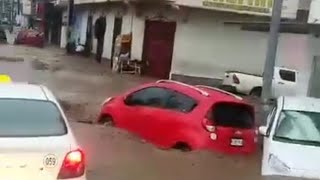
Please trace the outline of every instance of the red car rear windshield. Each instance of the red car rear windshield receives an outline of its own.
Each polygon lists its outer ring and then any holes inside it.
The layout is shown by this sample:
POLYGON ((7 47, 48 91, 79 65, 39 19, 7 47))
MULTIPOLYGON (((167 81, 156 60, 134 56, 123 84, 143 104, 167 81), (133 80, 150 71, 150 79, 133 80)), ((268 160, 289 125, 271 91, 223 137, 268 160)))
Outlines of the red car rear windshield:
POLYGON ((225 103, 221 103, 215 104, 210 112, 209 116, 212 121, 218 126, 230 127, 248 129, 254 127, 254 112, 252 107, 251 109, 251 106, 243 104, 232 103, 228 103, 224 102, 225 103))
POLYGON ((51 136, 57 136, 66 134, 67 130, 66 125, 63 119, 59 110, 54 103, 47 101, 30 100, 22 99, 0 99, 0 137, 28 137, 51 136))

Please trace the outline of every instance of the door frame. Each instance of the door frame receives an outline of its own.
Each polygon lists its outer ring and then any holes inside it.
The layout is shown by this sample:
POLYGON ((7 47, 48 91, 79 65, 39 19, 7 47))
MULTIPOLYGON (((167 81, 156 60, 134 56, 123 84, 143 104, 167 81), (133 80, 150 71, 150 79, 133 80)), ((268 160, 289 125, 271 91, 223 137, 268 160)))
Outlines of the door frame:
POLYGON ((170 73, 172 65, 174 49, 175 37, 176 36, 177 22, 175 21, 169 21, 161 19, 146 19, 144 23, 145 26, 144 31, 143 43, 142 60, 143 63, 146 64, 146 68, 150 69, 150 64, 148 60, 147 54, 148 50, 148 43, 147 43, 149 39, 148 32, 148 22, 152 22, 167 23, 174 23, 175 29, 173 36, 172 50, 172 54, 170 62, 170 68, 168 76, 170 79, 170 73))

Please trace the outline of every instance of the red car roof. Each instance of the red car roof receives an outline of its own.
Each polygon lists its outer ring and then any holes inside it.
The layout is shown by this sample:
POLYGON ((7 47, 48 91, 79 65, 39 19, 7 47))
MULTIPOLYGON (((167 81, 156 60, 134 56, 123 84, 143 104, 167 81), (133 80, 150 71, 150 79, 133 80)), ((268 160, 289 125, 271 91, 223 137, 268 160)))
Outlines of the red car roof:
POLYGON ((240 96, 237 96, 233 94, 222 90, 207 86, 203 86, 199 85, 200 86, 193 86, 173 81, 164 81, 161 83, 152 83, 145 85, 148 86, 154 86, 165 87, 171 89, 173 89, 190 96, 198 100, 214 100, 215 102, 219 101, 226 102, 232 102, 246 104, 250 105, 244 101, 240 96), (201 90, 204 92, 208 94, 208 96, 204 95, 197 90, 201 90))

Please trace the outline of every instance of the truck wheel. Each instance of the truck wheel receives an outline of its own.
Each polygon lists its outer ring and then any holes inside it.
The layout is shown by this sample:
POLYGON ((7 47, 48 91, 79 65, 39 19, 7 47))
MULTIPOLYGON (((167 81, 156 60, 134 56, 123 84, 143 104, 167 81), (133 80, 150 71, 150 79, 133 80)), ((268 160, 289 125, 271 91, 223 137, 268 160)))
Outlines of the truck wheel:
POLYGON ((256 87, 252 89, 250 93, 250 96, 257 97, 261 97, 262 92, 262 88, 260 87, 256 87))

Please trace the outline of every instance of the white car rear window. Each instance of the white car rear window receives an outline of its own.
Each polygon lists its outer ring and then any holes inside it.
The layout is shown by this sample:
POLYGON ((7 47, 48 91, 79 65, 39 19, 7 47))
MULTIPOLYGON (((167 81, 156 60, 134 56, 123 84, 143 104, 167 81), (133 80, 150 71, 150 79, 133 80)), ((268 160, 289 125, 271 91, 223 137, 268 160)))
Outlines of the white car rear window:
POLYGON ((62 135, 67 134, 67 130, 66 125, 63 119, 59 110, 54 103, 47 101, 32 100, 20 99, 0 99, 0 137, 28 137, 51 136, 58 136, 62 135))

